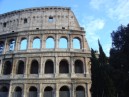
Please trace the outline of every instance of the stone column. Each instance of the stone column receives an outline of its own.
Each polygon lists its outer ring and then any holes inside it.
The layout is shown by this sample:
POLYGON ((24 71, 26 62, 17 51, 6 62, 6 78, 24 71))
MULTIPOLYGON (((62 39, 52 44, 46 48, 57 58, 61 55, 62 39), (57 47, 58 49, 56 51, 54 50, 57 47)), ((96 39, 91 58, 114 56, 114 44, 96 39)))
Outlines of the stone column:
POLYGON ((42 84, 40 84, 39 88, 38 97, 43 97, 42 94, 42 84))
POLYGON ((3 53, 4 55, 6 52, 8 47, 7 46, 7 38, 5 41, 3 53))
POLYGON ((0 77, 2 73, 2 59, 0 59, 0 77))
POLYGON ((54 97, 59 97, 59 87, 57 83, 56 85, 56 96, 54 97))
POLYGON ((90 93, 91 83, 89 83, 86 85, 87 89, 85 92, 86 97, 91 97, 91 91, 90 93), (86 93, 87 93, 87 94, 86 95, 86 93))
POLYGON ((15 40, 15 46, 14 51, 17 51, 19 47, 19 43, 18 36, 15 40))
POLYGON ((59 46, 59 41, 58 34, 56 34, 56 38, 54 42, 55 42, 55 50, 58 50, 59 46))
POLYGON ((76 96, 76 91, 75 87, 76 89, 75 84, 74 82, 72 85, 72 97, 76 97, 75 94, 76 96))
POLYGON ((43 72, 43 57, 39 58, 41 59, 40 62, 40 67, 39 74, 39 78, 42 78, 43 72))
POLYGON ((71 77, 73 77, 75 73, 74 70, 74 61, 73 63, 74 60, 72 56, 70 58, 71 72, 71 77))
POLYGON ((29 61, 28 60, 30 59, 26 58, 25 66, 24 71, 24 78, 27 78, 28 71, 28 67, 29 63, 28 65, 29 61))
POLYGON ((12 97, 12 84, 10 84, 9 89, 8 97, 12 97))
POLYGON ((28 97, 28 93, 27 86, 28 85, 24 84, 24 89, 23 90, 22 97, 28 97))
POLYGON ((45 47, 46 45, 46 36, 45 38, 43 34, 42 41, 42 49, 43 49, 47 48, 45 47))
POLYGON ((54 63, 55 67, 55 77, 58 77, 59 71, 59 67, 58 60, 58 56, 55 56, 55 63, 54 61, 55 65, 54 63))
POLYGON ((69 43, 70 41, 69 45, 70 49, 69 47, 70 51, 73 49, 73 40, 71 34, 70 36, 69 43))
POLYGON ((86 76, 89 77, 90 77, 90 74, 88 68, 88 64, 90 64, 89 61, 90 63, 90 59, 89 58, 85 58, 85 60, 86 66, 85 64, 86 68, 85 67, 86 71, 86 76))
POLYGON ((28 36, 27 47, 28 52, 31 48, 31 43, 30 38, 32 37, 28 36))

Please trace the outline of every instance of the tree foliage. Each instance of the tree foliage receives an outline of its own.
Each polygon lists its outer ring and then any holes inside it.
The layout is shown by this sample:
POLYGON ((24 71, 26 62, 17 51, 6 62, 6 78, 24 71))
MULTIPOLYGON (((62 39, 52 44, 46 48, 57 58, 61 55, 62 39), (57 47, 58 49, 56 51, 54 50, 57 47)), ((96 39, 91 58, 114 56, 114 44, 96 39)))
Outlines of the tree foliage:
POLYGON ((117 97, 129 97, 129 25, 128 23, 127 27, 126 27, 122 25, 120 27, 119 26, 117 31, 113 31, 111 34, 112 40, 112 47, 110 51, 110 63, 113 68, 112 77, 115 85, 116 91, 117 89, 116 93, 117 97))
POLYGON ((108 63, 108 60, 105 54, 99 41, 98 42, 99 46, 99 50, 100 54, 99 53, 99 58, 97 58, 93 49, 91 51, 91 56, 92 54, 91 61, 91 69, 92 77, 91 75, 92 79, 92 84, 91 89, 92 97, 115 97, 114 94, 115 94, 115 90, 114 88, 112 79, 110 77, 110 69, 111 71, 110 66, 108 63))

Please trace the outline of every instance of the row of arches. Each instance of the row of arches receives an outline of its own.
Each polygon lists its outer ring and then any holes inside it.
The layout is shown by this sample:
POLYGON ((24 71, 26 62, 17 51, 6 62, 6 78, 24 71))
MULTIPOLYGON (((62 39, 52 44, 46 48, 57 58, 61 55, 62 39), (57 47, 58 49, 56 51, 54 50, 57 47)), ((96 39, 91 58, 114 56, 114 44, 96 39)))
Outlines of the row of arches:
MULTIPOLYGON (((69 43, 67 38, 65 37, 61 37, 59 40, 59 44, 58 42, 59 47, 57 48, 61 48, 65 49, 69 48, 69 43)), ((40 49, 42 44, 41 43, 41 39, 38 37, 34 37, 32 42, 31 47, 33 49, 40 49)), ((54 38, 52 37, 48 37, 45 42, 45 48, 55 48, 56 43, 55 42, 54 38)), ((28 42, 27 38, 23 37, 25 38, 21 38, 19 46, 19 50, 27 50, 28 42)), ((78 37, 74 37, 76 38, 73 38, 72 42, 73 44, 73 48, 76 49, 81 49, 81 42, 79 38, 78 37)), ((14 39, 10 39, 7 44, 8 48, 8 51, 14 51, 15 50, 16 40, 14 39)), ((4 41, 0 41, 0 53, 2 53, 4 49, 5 45, 4 41)))
MULTIPOLYGON (((59 73, 63 73, 62 74, 66 73, 70 73, 70 66, 67 60, 66 59, 62 59, 59 63, 59 73)), ((54 66, 55 68, 54 62, 52 60, 48 59, 45 63, 44 69, 44 73, 47 74, 54 74, 55 70, 54 72, 54 66)), ((28 70, 30 70, 29 73, 30 74, 39 74, 39 67, 40 69, 39 63, 38 61, 34 59, 31 63, 28 70)), ((77 59, 74 63, 74 72, 77 73, 84 73, 84 65, 82 61, 78 59, 78 61, 77 59)), ((3 75, 7 75, 11 74, 12 70, 12 62, 10 61, 5 61, 5 63, 3 65, 3 70, 2 68, 3 72, 3 75)), ((20 59, 16 65, 16 72, 14 73, 19 74, 24 74, 25 70, 25 62, 21 60, 20 59)))
MULTIPOLYGON (((59 90, 59 97, 70 97, 71 93, 70 95, 70 89, 66 86, 62 86, 59 90)), ((43 97, 54 97, 55 91, 54 90, 51 86, 47 86, 44 90, 43 97)), ((35 86, 31 86, 29 89, 29 92, 27 97, 38 97, 38 91, 36 87, 35 86)), ((83 86, 77 86, 76 89, 76 97, 85 97, 85 90, 83 86)), ((14 90, 13 95, 12 97, 22 97, 22 95, 23 91, 21 87, 17 86, 14 90)), ((0 97, 8 97, 8 95, 9 89, 5 86, 3 86, 0 90, 0 97)))

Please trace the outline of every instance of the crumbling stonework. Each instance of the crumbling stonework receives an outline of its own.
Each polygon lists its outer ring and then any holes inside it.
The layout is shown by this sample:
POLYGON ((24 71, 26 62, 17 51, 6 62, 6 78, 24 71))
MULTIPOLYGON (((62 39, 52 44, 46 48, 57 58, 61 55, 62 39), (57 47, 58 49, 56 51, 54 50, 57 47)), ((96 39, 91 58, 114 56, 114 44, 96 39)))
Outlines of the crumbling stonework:
POLYGON ((85 32, 83 28, 79 26, 77 19, 73 13, 70 8, 64 7, 40 7, 38 8, 33 8, 14 11, 3 14, 0 15, 0 73, 0 97, 91 97, 90 94, 91 77, 90 72, 90 58, 91 56, 89 47, 87 42, 85 38, 85 32), (46 48, 46 42, 48 38, 52 38, 54 42, 54 48, 46 48), (61 38, 67 39, 67 48, 60 48, 59 43, 61 38), (33 48, 33 43, 35 39, 40 39, 40 48, 33 48), (77 39, 80 44, 80 48, 76 49, 74 46, 73 39, 77 39), (21 49, 22 40, 26 40, 27 44, 25 49, 21 49))

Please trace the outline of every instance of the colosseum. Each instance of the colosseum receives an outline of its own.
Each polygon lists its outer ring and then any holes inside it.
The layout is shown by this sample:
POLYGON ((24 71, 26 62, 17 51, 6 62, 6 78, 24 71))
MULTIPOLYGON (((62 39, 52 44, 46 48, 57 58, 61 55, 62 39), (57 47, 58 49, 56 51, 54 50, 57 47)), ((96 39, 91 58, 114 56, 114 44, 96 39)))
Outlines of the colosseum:
POLYGON ((80 26, 74 14, 69 7, 40 7, 36 8, 30 8, 19 10, 14 11, 2 14, 0 14, 0 97, 91 97, 90 89, 91 85, 90 61, 91 54, 85 35, 86 34, 83 27, 80 26))

